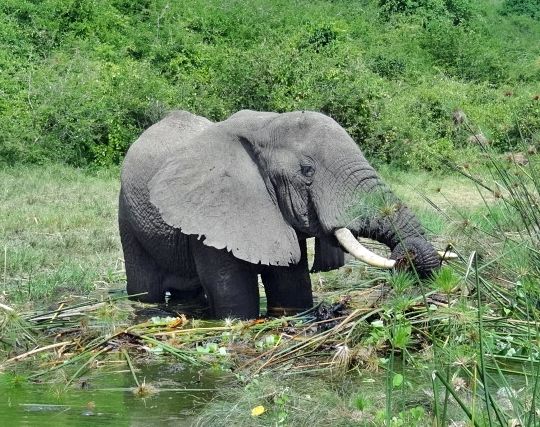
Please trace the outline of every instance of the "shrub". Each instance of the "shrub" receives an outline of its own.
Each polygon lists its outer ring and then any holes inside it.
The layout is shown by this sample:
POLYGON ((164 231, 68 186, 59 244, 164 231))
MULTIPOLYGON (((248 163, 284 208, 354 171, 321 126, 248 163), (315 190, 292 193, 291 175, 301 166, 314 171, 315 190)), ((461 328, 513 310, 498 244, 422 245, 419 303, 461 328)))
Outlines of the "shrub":
POLYGON ((383 54, 378 54, 368 62, 368 65, 371 70, 376 73, 383 77, 389 78, 391 79, 400 77, 405 74, 406 68, 406 64, 405 60, 401 58, 393 57, 383 54))
POLYGON ((458 107, 464 109, 501 151, 515 143, 520 128, 532 142, 538 132, 534 106, 527 106, 537 91, 540 70, 538 41, 540 25, 526 16, 502 18, 488 0, 481 0, 478 10, 470 0, 382 0, 366 2, 309 2, 291 3, 268 0, 247 9, 245 1, 195 0, 182 4, 165 0, 130 2, 123 0, 84 2, 80 0, 4 0, 0 6, 0 161, 9 163, 58 161, 78 165, 119 163, 133 139, 172 108, 182 108, 218 121, 241 109, 284 111, 306 109, 324 111, 342 124, 372 160, 390 162, 405 167, 434 167, 429 152, 452 155, 453 145, 467 140, 467 134, 452 131, 451 112, 458 107), (389 24, 376 19, 387 13, 389 24), (501 95, 508 90, 516 94, 510 97, 501 95))
POLYGON ((315 28, 307 38, 307 39, 300 43, 299 48, 302 49, 310 48, 319 53, 323 49, 328 46, 337 39, 337 32, 329 26, 325 26, 321 27, 315 28))
POLYGON ((455 25, 459 25, 468 23, 474 15, 475 11, 472 0, 379 0, 379 5, 382 15, 387 19, 399 14, 408 15, 416 14, 431 18, 436 17, 449 19, 455 25))
POLYGON ((540 0, 504 0, 501 10, 501 14, 506 15, 515 14, 519 14, 528 16, 534 19, 540 19, 540 0))
POLYGON ((506 149, 518 147, 523 148, 527 146, 531 146, 538 147, 540 144, 540 100, 536 99, 532 99, 526 104, 521 106, 518 111, 515 112, 513 123, 506 136, 510 146, 503 147, 506 149))
POLYGON ((497 52, 499 50, 487 48, 494 42, 481 34, 471 29, 450 25, 446 20, 433 20, 427 26, 421 40, 422 47, 432 56, 435 63, 451 75, 461 79, 472 81, 487 81, 495 83, 505 81, 508 77, 507 65, 497 52))

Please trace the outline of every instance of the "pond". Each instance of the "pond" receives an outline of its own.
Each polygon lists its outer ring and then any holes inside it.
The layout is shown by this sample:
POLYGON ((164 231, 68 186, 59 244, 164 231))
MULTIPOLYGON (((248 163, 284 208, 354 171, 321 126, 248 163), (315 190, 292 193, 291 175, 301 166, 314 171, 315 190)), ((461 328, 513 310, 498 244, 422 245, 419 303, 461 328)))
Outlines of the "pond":
POLYGON ((147 397, 139 397, 134 392, 134 379, 129 370, 125 370, 125 365, 119 358, 118 371, 114 371, 114 361, 91 376, 82 378, 66 390, 63 385, 51 384, 34 384, 23 381, 19 382, 15 377, 0 375, 0 426, 7 426, 109 426, 170 426, 192 425, 196 416, 204 406, 213 396, 217 387, 223 387, 229 379, 219 372, 206 369, 202 371, 171 363, 159 364, 137 365, 137 376, 141 379, 146 378, 151 386, 147 397))
MULTIPOLYGON (((175 426, 192 425, 197 415, 216 393, 216 389, 227 385, 232 379, 230 374, 217 367, 198 368, 181 363, 171 358, 150 357, 133 359, 138 383, 143 384, 144 398, 137 394, 137 384, 120 351, 105 360, 99 361, 95 367, 66 387, 69 380, 64 373, 47 380, 51 382, 31 382, 8 370, 0 373, 0 426, 59 426, 139 426, 175 426)), ((164 304, 134 308, 132 322, 146 322, 153 318, 170 316, 182 311, 192 316, 201 314, 194 305, 164 304)), ((36 367, 26 365, 16 370, 31 375, 36 367)), ((125 299, 123 307, 127 310, 133 303, 125 299)))

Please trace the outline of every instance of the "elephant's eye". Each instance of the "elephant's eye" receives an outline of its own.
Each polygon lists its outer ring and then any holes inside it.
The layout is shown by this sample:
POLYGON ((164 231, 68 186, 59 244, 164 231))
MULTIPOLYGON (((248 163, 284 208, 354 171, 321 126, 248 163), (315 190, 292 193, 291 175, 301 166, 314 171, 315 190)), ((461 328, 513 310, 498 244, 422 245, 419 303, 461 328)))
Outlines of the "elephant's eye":
POLYGON ((301 167, 301 171, 302 175, 309 178, 312 177, 315 171, 315 170, 312 166, 308 165, 302 165, 301 167))

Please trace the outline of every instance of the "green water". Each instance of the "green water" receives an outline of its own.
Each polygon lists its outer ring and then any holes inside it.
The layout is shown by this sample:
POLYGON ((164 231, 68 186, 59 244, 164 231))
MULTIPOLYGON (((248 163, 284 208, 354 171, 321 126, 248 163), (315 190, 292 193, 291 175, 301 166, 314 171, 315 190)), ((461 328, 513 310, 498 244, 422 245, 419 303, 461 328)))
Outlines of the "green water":
POLYGON ((118 372, 97 370, 89 376, 82 378, 66 390, 62 385, 44 384, 32 384, 24 381, 19 382, 9 373, 0 373, 0 426, 142 426, 188 426, 194 424, 196 416, 213 396, 215 388, 224 385, 228 378, 221 373, 208 370, 200 371, 175 364, 166 364, 138 366, 137 375, 140 382, 144 379, 159 390, 156 394, 145 398, 138 397, 133 392, 134 380, 130 372, 122 371, 126 367, 118 364, 118 372), (193 391, 178 391, 188 389, 193 391))

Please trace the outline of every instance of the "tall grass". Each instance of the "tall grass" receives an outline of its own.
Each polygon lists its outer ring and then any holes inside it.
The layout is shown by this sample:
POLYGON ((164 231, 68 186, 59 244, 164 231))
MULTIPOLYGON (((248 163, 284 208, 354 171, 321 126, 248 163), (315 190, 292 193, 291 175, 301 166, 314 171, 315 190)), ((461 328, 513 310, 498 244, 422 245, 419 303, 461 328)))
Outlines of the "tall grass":
MULTIPOLYGON (((537 206, 540 196, 538 161, 535 155, 527 156, 526 161, 515 162, 513 156, 501 157, 487 145, 481 144, 482 149, 487 159, 487 172, 478 177, 468 169, 455 169, 476 184, 479 194, 491 193, 490 200, 483 196, 484 207, 480 216, 464 218, 465 226, 458 231, 469 239, 463 241, 470 251, 473 247, 483 255, 480 261, 477 252, 472 252, 467 268, 460 273, 469 281, 468 287, 473 298, 468 300, 471 307, 475 300, 476 323, 468 332, 474 334, 476 345, 476 355, 469 360, 470 367, 461 366, 461 372, 465 372, 476 394, 476 399, 466 404, 458 398, 453 385, 449 382, 448 367, 442 366, 435 371, 437 379, 442 383, 446 393, 450 393, 459 402, 467 416, 475 425, 537 425, 539 415, 534 404, 538 397, 539 363, 539 343, 538 339, 539 321, 539 227, 540 213, 537 206)), ((447 422, 445 411, 435 414, 442 426, 447 422)), ((447 351, 446 344, 439 349, 447 351)))

